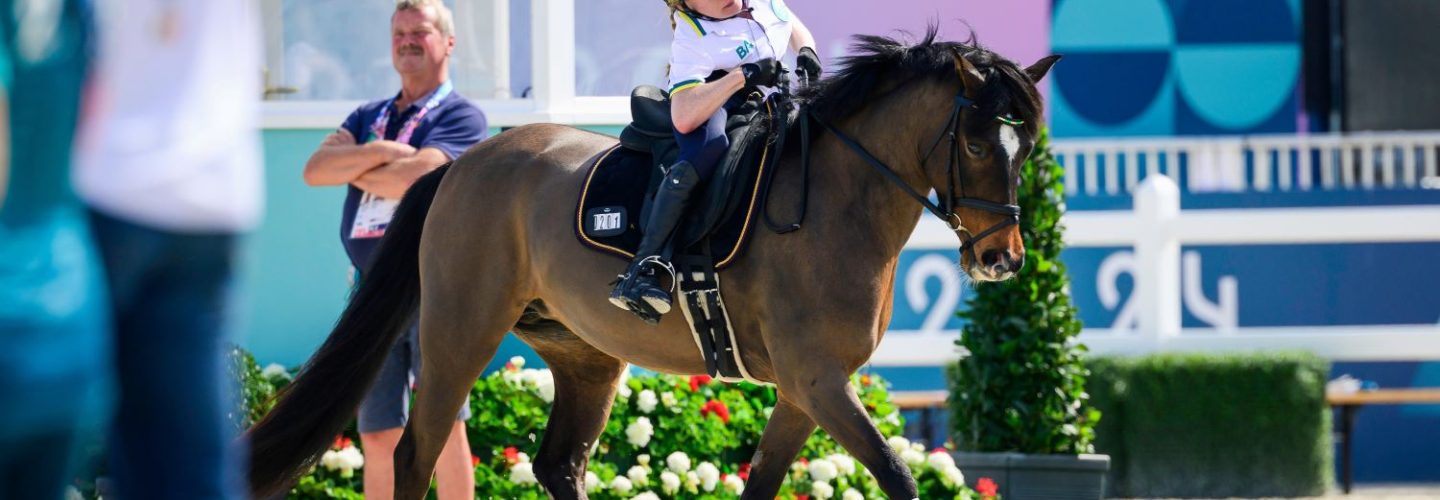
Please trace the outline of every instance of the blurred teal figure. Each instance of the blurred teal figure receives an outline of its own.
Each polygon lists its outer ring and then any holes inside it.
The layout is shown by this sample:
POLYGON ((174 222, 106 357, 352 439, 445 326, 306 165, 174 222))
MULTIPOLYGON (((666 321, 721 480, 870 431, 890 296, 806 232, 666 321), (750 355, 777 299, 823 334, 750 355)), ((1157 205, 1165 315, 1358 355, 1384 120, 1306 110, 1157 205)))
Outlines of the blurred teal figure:
POLYGON ((83 207, 70 189, 70 157, 87 67, 91 16, 82 1, 0 0, 0 498, 59 499, 74 467, 78 445, 95 437, 106 415, 102 389, 108 368, 107 323, 103 278, 83 207))
POLYGON ((115 417, 110 431, 107 499, 223 499, 244 497, 244 453, 228 415, 235 409, 234 381, 225 368, 225 352, 233 341, 237 270, 242 236, 260 223, 262 178, 259 150, 260 50, 258 3, 253 0, 126 0, 98 3, 96 59, 74 177, 76 190, 91 209, 91 224, 106 272, 112 313, 116 394, 115 417))

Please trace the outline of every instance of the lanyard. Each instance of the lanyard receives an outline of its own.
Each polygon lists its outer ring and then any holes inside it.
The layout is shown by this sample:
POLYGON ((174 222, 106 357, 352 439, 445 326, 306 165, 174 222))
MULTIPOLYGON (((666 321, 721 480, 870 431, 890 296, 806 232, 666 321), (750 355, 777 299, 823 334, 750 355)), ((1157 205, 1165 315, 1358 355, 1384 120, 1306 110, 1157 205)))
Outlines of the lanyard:
MULTIPOLYGON (((450 94, 453 89, 452 83, 447 79, 442 85, 433 92, 422 108, 409 118, 404 124, 395 139, 396 142, 408 143, 418 125, 428 112, 439 104, 441 100, 450 94)), ((392 97, 384 105, 380 114, 372 124, 369 138, 366 142, 383 139, 385 130, 388 123, 390 111, 396 99, 392 97)))

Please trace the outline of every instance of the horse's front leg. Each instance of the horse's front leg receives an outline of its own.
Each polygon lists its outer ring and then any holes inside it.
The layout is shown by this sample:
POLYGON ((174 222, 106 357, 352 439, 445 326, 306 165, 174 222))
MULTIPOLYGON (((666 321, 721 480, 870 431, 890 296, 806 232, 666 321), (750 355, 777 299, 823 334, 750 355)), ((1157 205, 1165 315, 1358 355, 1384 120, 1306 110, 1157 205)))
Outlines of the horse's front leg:
POLYGON ((780 390, 791 394, 801 408, 871 472, 882 489, 891 499, 912 499, 918 497, 918 491, 908 468, 888 445, 885 438, 874 425, 849 382, 849 374, 836 371, 825 373, 812 373, 801 377, 782 379, 780 390))
MULTIPOLYGON (((863 339, 863 333, 851 337, 841 334, 848 329, 833 324, 822 327, 811 327, 811 331, 832 332, 813 346, 801 341, 796 345, 772 346, 778 389, 791 402, 831 435, 837 442, 860 461, 873 475, 881 488, 890 498, 903 499, 917 498, 918 492, 909 470, 872 422, 849 381, 851 371, 869 357, 869 351, 859 353, 863 342, 848 342, 844 339, 863 339)), ((778 331, 804 331, 800 329, 784 329, 778 331)))
POLYGON ((757 449, 751 461, 751 469, 748 482, 742 495, 742 499, 774 499, 789 471, 792 462, 816 427, 816 423, 800 408, 786 400, 786 395, 782 392, 765 428, 757 449))

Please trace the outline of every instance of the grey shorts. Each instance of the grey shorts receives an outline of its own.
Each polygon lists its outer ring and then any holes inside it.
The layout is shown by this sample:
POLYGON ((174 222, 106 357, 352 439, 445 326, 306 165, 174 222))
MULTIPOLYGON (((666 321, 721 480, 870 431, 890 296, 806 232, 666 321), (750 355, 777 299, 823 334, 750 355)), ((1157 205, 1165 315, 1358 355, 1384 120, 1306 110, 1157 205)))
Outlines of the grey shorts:
MULTIPOLYGON (((412 323, 390 351, 374 384, 361 403, 358 413, 358 429, 362 434, 404 427, 408 419, 411 390, 419 372, 420 358, 418 339, 418 323, 412 323)), ((468 395, 457 420, 467 420, 470 415, 468 395)))

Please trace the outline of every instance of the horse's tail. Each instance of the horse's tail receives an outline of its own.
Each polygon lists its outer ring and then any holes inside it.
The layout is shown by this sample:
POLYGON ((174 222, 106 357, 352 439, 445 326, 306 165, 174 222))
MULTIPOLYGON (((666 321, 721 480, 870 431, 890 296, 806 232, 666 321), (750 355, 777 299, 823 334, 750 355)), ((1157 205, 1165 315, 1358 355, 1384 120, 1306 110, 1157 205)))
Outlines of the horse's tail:
POLYGON ((419 248, 425 219, 448 164, 418 179, 403 197, 369 267, 362 275, 357 288, 329 337, 310 359, 294 381, 279 394, 276 406, 247 433, 251 448, 250 478, 251 492, 258 497, 267 497, 283 493, 298 477, 310 469, 351 419, 395 342, 407 326, 419 304, 419 248))

